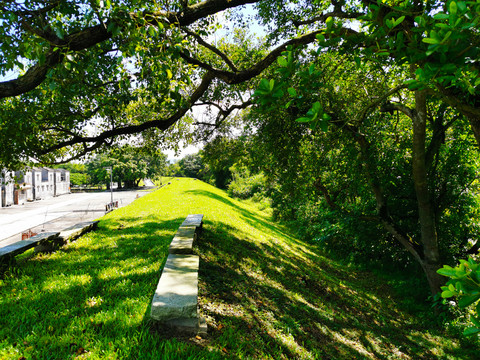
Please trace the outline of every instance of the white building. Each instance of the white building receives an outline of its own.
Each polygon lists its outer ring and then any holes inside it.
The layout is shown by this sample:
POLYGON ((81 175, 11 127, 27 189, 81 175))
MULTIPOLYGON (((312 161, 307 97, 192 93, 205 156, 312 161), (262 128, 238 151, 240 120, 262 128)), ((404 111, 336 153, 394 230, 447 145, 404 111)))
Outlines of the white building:
POLYGON ((14 204, 21 204, 27 201, 31 201, 48 198, 69 193, 70 191, 70 175, 69 171, 62 169, 40 168, 35 167, 15 172, 4 172, 1 183, 1 201, 0 203, 2 207, 14 204))
POLYGON ((14 184, 14 172, 8 171, 2 171, 0 174, 0 203, 1 207, 8 206, 14 204, 15 182, 14 184))

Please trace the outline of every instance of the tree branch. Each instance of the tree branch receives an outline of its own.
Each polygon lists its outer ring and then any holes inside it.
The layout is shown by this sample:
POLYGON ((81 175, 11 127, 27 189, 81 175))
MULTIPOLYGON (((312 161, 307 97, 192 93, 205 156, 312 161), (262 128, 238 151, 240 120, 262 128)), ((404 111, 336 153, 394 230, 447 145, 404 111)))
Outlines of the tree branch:
MULTIPOLYGON (((187 104, 180 108, 172 115, 164 119, 148 121, 138 125, 130 125, 116 128, 104 131, 98 135, 94 136, 73 138, 69 140, 62 141, 54 145, 41 150, 39 154, 44 155, 69 146, 73 146, 80 143, 94 143, 94 147, 93 150, 101 146, 107 139, 122 135, 129 135, 139 133, 148 129, 155 128, 162 130, 166 130, 177 121, 186 114, 186 113, 191 107, 206 91, 214 78, 213 73, 207 72, 203 77, 200 84, 190 98, 187 104)), ((80 154, 75 155, 77 158, 86 154, 89 151, 85 151, 80 154)), ((87 149, 93 149, 91 147, 87 149)))
POLYGON ((239 71, 238 70, 231 60, 222 52, 219 49, 203 40, 199 35, 185 28, 183 30, 189 35, 195 38, 199 44, 203 46, 219 56, 227 65, 233 72, 237 73, 239 71))
MULTIPOLYGON (((161 22, 165 21, 178 26, 187 26, 205 17, 222 11, 231 8, 250 3, 254 3, 261 0, 232 0, 228 1, 220 0, 206 0, 187 7, 179 12, 145 12, 141 14, 133 13, 129 15, 134 19, 141 17, 147 20, 146 24, 157 25, 161 22)), ((64 57, 59 50, 50 50, 45 56, 45 63, 38 62, 27 70, 25 74, 15 79, 8 81, 0 82, 0 99, 10 97, 17 96, 32 90, 42 83, 45 79, 48 71, 62 62, 64 57)), ((64 36, 64 47, 72 51, 80 51, 92 47, 109 39, 114 35, 111 32, 107 31, 104 25, 101 24, 64 36)), ((111 21, 106 23, 107 27, 111 21)))

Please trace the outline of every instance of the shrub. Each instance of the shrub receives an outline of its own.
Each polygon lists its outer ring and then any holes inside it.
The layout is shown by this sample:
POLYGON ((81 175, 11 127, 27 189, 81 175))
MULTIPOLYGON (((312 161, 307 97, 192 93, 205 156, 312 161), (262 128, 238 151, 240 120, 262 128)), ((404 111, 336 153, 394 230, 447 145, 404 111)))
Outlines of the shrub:
POLYGON ((228 186, 228 191, 229 195, 235 197, 243 199, 251 198, 256 194, 264 195, 266 186, 265 187, 266 181, 264 174, 262 173, 251 175, 250 171, 247 167, 234 165, 230 169, 233 179, 228 186))

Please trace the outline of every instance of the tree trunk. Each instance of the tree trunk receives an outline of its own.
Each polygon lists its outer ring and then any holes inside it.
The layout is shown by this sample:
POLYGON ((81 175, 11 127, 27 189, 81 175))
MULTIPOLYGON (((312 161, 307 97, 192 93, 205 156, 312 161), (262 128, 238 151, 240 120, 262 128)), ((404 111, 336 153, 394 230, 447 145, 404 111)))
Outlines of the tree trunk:
POLYGON ((421 236, 421 242, 423 246, 423 258, 421 265, 427 277, 432 294, 437 294, 445 281, 436 272, 441 266, 436 227, 435 213, 432 201, 432 197, 428 188, 428 180, 426 163, 425 159, 426 151, 426 121, 427 117, 426 94, 425 90, 418 90, 415 92, 416 112, 412 119, 413 125, 412 167, 414 186, 417 199, 421 236))

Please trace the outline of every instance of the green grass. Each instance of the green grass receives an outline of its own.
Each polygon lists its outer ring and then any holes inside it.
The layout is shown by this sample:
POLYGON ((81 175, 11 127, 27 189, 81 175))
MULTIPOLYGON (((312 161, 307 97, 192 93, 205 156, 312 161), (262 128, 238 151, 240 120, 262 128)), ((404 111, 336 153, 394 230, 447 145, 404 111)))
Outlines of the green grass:
POLYGON ((284 228, 270 221, 267 213, 257 210, 254 205, 229 198, 224 192, 202 182, 189 179, 172 179, 170 184, 142 197, 127 207, 118 209, 102 218, 98 231, 88 234, 53 254, 28 254, 18 260, 18 266, 7 273, 0 283, 0 359, 204 359, 218 358, 251 359, 478 359, 478 346, 469 341, 449 335, 432 325, 432 318, 415 316, 405 310, 404 304, 383 278, 379 279, 370 273, 349 268, 327 258, 314 247, 295 238, 284 228), (179 226, 188 214, 204 213, 204 230, 195 250, 200 255, 199 308, 209 327, 209 335, 203 338, 174 338, 149 320, 150 303, 167 256, 169 244, 179 226))

